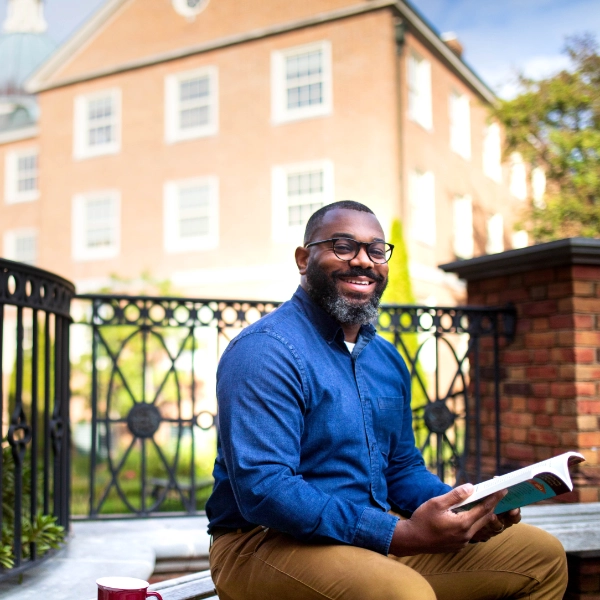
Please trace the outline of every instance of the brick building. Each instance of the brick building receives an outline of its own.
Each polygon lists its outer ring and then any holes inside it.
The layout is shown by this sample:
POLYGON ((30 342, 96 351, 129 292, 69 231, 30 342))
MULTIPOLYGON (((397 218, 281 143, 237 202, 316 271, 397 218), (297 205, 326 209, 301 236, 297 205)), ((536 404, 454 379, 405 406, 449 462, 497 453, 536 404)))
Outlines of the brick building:
MULTIPOLYGON (((157 280, 170 280, 174 292, 209 297, 286 299, 298 283, 293 254, 308 215, 324 203, 350 198, 365 202, 376 212, 388 232, 395 217, 404 223, 417 300, 447 305, 464 299, 464 290, 456 278, 437 269, 437 264, 523 245, 522 234, 515 242, 512 225, 528 189, 525 167, 516 157, 512 164, 501 164, 501 130, 489 111, 496 97, 462 60, 460 43, 449 35, 443 40, 409 3, 399 0, 245 0, 110 0, 29 78, 26 89, 37 97, 40 117, 36 124, 0 131, 0 232, 5 257, 31 262, 74 281, 80 291, 98 290, 109 283, 111 274, 136 281, 144 272, 157 280)), ((42 11, 41 0, 10 0, 9 7, 29 10, 42 11)))

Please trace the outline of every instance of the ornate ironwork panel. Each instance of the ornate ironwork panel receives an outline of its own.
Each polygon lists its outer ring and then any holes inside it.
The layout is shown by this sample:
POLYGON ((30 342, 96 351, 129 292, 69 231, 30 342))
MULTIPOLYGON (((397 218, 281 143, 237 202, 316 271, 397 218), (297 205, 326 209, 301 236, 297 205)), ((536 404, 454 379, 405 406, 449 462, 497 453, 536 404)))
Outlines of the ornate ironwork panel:
POLYGON ((0 463, 0 497, 2 501, 0 524, 3 533, 0 551, 5 565, 12 562, 12 568, 0 568, 0 579, 11 576, 39 562, 46 549, 37 542, 41 528, 48 525, 47 515, 53 515, 57 524, 68 530, 69 526, 69 353, 70 302, 75 290, 71 283, 51 273, 23 264, 0 259, 0 404, 2 459, 0 463))
MULTIPOLYGON (((117 513, 138 516, 171 513, 194 513, 202 509, 212 482, 210 477, 217 444, 215 425, 217 416, 214 389, 217 361, 229 341, 244 327, 278 307, 276 302, 97 295, 82 295, 75 304, 75 319, 88 333, 73 334, 73 408, 75 457, 73 512, 97 518, 117 513)), ((382 306, 377 325, 380 333, 394 343, 404 357, 412 375, 415 436, 430 468, 451 484, 465 479, 470 457, 469 438, 477 445, 481 426, 478 399, 479 345, 484 338, 496 345, 500 336, 509 336, 514 325, 514 313, 509 309, 487 309, 464 307, 409 306, 382 306)), ((482 475, 475 450, 473 468, 475 479, 482 475)), ((499 372, 496 367, 496 389, 499 383, 499 372)))
MULTIPOLYGON (((212 484, 211 474, 216 448, 216 404, 213 390, 218 358, 232 337, 244 327, 275 309, 277 302, 202 300, 180 298, 86 295, 77 297, 82 306, 80 320, 91 325, 91 356, 85 356, 85 349, 73 369, 81 374, 80 364, 90 360, 90 377, 81 390, 74 386, 74 406, 89 397, 91 404, 78 412, 84 417, 88 407, 92 423, 85 440, 77 423, 74 439, 81 460, 89 462, 89 502, 86 513, 93 517, 117 513, 141 516, 176 512, 192 514, 202 507, 212 484)), ((75 468, 74 481, 80 479, 75 468)))
POLYGON ((516 314, 513 308, 451 307, 435 307, 408 305, 383 305, 380 311, 377 325, 380 332, 396 346, 406 361, 412 380, 412 407, 415 438, 429 468, 443 480, 453 484, 482 480, 481 454, 481 376, 483 368, 494 389, 495 405, 494 410, 496 472, 500 472, 500 372, 498 359, 499 339, 510 340, 514 334, 516 314), (481 365, 481 347, 482 339, 493 346, 491 364, 481 365))

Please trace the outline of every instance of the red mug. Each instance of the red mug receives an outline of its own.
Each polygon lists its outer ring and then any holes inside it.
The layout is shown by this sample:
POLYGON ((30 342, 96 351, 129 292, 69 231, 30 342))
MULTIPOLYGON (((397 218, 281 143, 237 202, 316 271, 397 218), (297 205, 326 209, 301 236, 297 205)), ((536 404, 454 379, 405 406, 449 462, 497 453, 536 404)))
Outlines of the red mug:
POLYGON ((149 583, 140 579, 128 577, 104 577, 96 580, 98 588, 98 600, 144 600, 148 597, 155 597, 162 600, 161 594, 148 590, 149 583))

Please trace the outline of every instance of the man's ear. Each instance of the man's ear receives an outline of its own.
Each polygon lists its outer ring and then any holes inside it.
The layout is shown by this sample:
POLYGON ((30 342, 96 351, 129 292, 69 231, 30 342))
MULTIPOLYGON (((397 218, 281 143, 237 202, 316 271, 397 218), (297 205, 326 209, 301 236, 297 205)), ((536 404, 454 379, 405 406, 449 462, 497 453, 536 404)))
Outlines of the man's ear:
POLYGON ((307 268, 309 256, 309 249, 302 247, 297 247, 295 253, 295 258, 296 262, 300 275, 305 275, 307 268))

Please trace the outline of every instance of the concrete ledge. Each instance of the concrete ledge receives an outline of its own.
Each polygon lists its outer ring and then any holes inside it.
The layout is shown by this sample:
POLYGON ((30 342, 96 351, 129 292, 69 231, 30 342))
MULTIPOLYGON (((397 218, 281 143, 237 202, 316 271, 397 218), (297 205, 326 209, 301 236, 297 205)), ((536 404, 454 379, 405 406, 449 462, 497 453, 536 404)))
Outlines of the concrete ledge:
MULTIPOLYGON (((78 521, 73 523, 72 536, 67 546, 56 556, 23 574, 23 580, 20 585, 17 578, 0 583, 0 596, 5 600, 37 600, 41 598, 60 598, 64 600, 92 599, 96 597, 95 579, 104 576, 129 576, 147 580, 154 571, 157 559, 195 562, 199 565, 208 558, 209 538, 206 532, 207 517, 179 517, 126 520, 78 521)), ((538 505, 522 508, 523 521, 541 528, 556 536, 562 543, 568 555, 583 559, 600 557, 600 507, 600 503, 538 505)), ((150 589, 159 591, 165 600, 216 599, 209 571, 197 573, 153 584, 150 589)))
POLYGON ((522 521, 537 526, 552 534, 560 540, 564 547, 567 554, 581 558, 595 558, 600 557, 600 502, 592 503, 559 504, 527 506, 522 509, 522 521))
MULTIPOLYGON (((60 598, 64 600, 79 600, 97 597, 96 579, 105 576, 128 576, 147 580, 153 573, 157 559, 172 559, 207 560, 210 540, 206 531, 207 517, 188 517, 90 521, 75 521, 72 525, 71 539, 61 553, 24 573, 22 583, 18 584, 18 577, 0 583, 0 596, 5 600, 38 600, 42 598, 60 598)), ((158 586, 165 584, 165 588, 173 587, 162 581, 158 586)))
POLYGON ((150 589, 160 592, 164 600, 209 600, 218 598, 209 571, 204 571, 195 574, 165 581, 150 586, 150 589))

